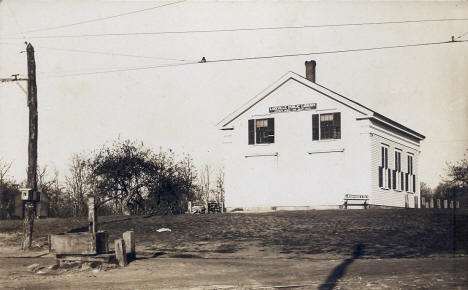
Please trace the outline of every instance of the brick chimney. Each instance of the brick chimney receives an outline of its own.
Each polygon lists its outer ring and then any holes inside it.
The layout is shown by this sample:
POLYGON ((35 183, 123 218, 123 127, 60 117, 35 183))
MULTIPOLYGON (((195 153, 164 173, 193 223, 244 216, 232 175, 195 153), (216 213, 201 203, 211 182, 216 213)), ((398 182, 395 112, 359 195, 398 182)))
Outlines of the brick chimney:
POLYGON ((315 72, 316 65, 316 61, 312 60, 311 61, 307 61, 305 62, 306 70, 306 79, 307 79, 315 83, 316 75, 316 70, 315 72))

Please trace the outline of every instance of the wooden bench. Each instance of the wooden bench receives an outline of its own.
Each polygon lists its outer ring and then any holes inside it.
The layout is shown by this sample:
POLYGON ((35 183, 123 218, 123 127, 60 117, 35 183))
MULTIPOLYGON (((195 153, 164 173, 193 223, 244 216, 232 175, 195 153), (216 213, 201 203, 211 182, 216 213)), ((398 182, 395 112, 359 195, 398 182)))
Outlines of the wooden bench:
POLYGON ((365 210, 366 208, 367 210, 369 198, 368 195, 358 195, 346 194, 344 199, 344 203, 343 205, 346 210, 348 207, 349 206, 363 206, 365 210))

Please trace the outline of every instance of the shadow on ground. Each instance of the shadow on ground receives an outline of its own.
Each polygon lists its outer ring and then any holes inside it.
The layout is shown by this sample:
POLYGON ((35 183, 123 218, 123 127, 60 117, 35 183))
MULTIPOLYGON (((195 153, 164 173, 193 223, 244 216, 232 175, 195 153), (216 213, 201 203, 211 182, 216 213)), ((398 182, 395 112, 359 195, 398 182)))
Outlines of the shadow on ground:
POLYGON ((330 290, 335 288, 338 280, 342 278, 346 273, 347 267, 362 255, 365 247, 363 244, 357 244, 354 249, 352 256, 352 257, 345 260, 339 265, 333 269, 333 270, 329 275, 324 283, 320 285, 318 289, 323 290, 330 290))

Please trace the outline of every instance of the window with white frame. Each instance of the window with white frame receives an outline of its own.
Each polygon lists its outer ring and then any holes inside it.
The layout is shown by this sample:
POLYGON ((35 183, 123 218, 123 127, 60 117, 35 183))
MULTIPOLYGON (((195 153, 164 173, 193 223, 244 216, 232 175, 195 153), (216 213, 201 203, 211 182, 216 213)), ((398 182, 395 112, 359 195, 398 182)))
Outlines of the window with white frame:
POLYGON ((403 190, 403 186, 402 184, 404 179, 404 175, 401 169, 401 151, 397 149, 395 149, 395 164, 392 178, 393 182, 392 187, 396 190, 401 191, 403 190))
POLYGON ((275 133, 274 124, 274 118, 267 118, 263 119, 252 119, 248 120, 248 144, 267 144, 274 143, 274 131, 275 133))
POLYGON ((389 168, 388 167, 388 146, 387 146, 383 144, 381 146, 381 164, 378 169, 379 179, 379 187, 386 189, 390 189, 391 179, 391 173, 389 168))
POLYGON ((406 186, 405 188, 407 192, 414 193, 415 193, 416 189, 416 176, 414 175, 413 168, 413 155, 409 154, 408 153, 407 160, 407 171, 405 180, 406 186))

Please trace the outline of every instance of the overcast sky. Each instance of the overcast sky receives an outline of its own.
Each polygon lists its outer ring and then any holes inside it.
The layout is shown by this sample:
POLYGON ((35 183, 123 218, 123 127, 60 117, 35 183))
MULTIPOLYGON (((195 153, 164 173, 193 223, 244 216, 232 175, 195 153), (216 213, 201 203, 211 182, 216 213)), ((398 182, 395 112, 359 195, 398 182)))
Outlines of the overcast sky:
MULTIPOLYGON (((215 124, 289 70, 305 75, 304 62, 314 58, 317 62, 317 82, 423 134, 420 172, 421 180, 432 186, 438 185, 447 163, 460 160, 468 146, 468 42, 392 49, 225 62, 188 64, 199 61, 203 57, 213 60, 352 49, 447 41, 468 32, 468 21, 448 21, 390 24, 204 33, 187 33, 101 36, 85 36, 91 34, 102 34, 208 30, 417 20, 468 18, 468 3, 458 2, 404 2, 355 3, 345 2, 211 2, 187 1, 152 9, 171 2, 139 1, 16 1, 0 1, 0 77, 4 78, 16 73, 26 74, 25 40, 31 42, 36 52, 39 117, 39 163, 59 170, 63 179, 72 154, 89 151, 119 137, 141 140, 152 149, 171 148, 180 154, 190 153, 198 165, 207 162, 216 167, 221 165, 221 143, 215 124)), ((28 113, 25 94, 15 83, 0 83, 0 159, 14 162, 10 175, 20 181, 26 177, 27 155, 28 113)), ((457 39, 468 40, 468 34, 457 39)))

